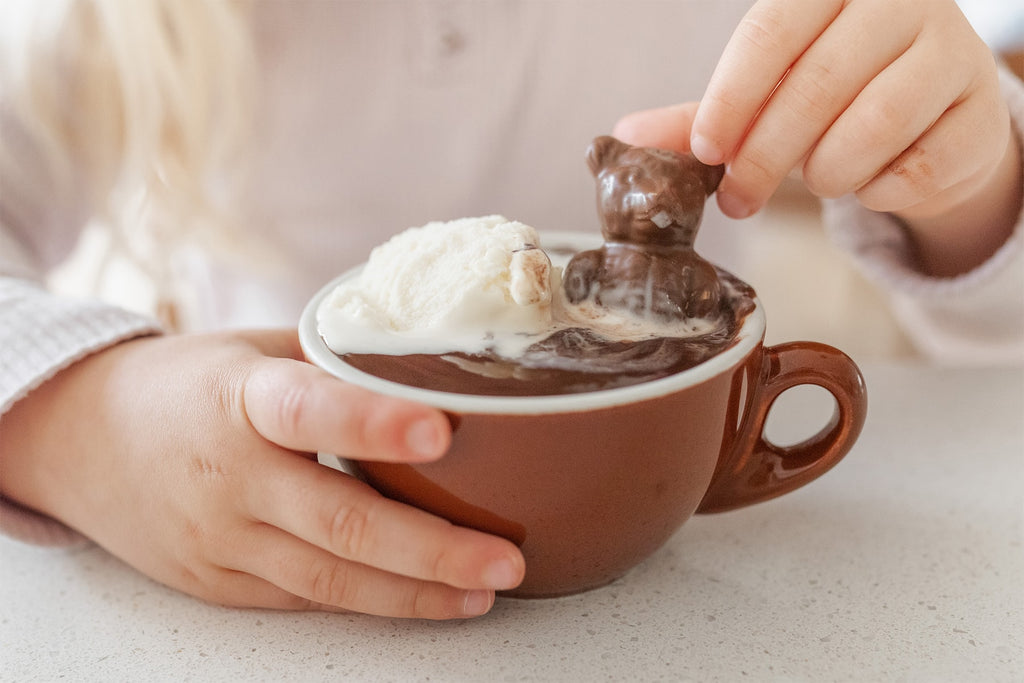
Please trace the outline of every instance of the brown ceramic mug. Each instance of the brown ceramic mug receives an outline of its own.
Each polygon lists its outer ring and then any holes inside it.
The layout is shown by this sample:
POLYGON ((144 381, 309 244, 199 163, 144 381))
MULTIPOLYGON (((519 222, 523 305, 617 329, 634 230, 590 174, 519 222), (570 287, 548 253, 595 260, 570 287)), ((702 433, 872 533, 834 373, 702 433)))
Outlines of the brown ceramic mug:
MULTIPOLYGON (((863 377, 851 359, 836 348, 808 341, 764 347, 765 315, 760 302, 744 322, 734 345, 692 369, 642 384, 587 393, 534 397, 504 397, 449 393, 411 387, 375 377, 352 367, 329 349, 317 332, 316 311, 321 301, 353 270, 327 285, 309 302, 300 324, 300 338, 308 360, 342 379, 380 393, 404 397, 443 409, 454 426, 451 449, 440 461, 419 465, 348 461, 348 469, 388 497, 419 507, 459 524, 503 536, 519 545, 527 561, 524 583, 506 594, 519 597, 550 597, 588 590, 615 580, 657 550, 694 513, 725 511, 774 498, 806 484, 833 467, 851 449, 865 421, 867 406, 863 377), (815 435, 797 444, 779 447, 766 438, 764 428, 772 404, 786 389, 805 384, 821 386, 835 398, 834 417, 815 435)), ((562 239, 588 247, 587 236, 560 235, 562 239)))

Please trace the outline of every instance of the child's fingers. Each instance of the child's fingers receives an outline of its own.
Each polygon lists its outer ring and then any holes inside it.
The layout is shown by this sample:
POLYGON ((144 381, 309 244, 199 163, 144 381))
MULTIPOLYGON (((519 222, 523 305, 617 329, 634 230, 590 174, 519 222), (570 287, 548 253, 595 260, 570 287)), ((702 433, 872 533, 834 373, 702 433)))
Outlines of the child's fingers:
POLYGON ((439 458, 447 449, 450 442, 450 423, 441 411, 412 402, 379 395, 340 381, 312 365, 287 359, 260 358, 243 379, 240 403, 246 417, 258 433, 271 442, 288 449, 309 452, 323 451, 363 459, 400 461, 420 461, 439 458))
POLYGON ((803 169, 803 180, 814 194, 824 197, 837 197, 860 188, 882 171, 895 158, 913 145, 963 94, 967 80, 954 73, 940 74, 933 73, 942 67, 932 63, 927 54, 912 48, 865 87, 858 97, 836 121, 808 156, 803 169))
MULTIPOLYGON (((513 543, 501 538, 458 526, 416 508, 387 499, 365 484, 349 476, 286 453, 267 453, 269 460, 253 464, 263 475, 246 482, 242 505, 251 516, 328 552, 336 558, 352 561, 391 573, 466 589, 509 589, 521 582, 524 569, 522 555, 513 543)), ((320 601, 325 601, 320 588, 311 585, 299 593, 320 601)), ((308 578, 312 581, 319 575, 312 573, 308 578)))
POLYGON ((699 105, 695 101, 665 107, 634 112, 626 115, 617 122, 612 131, 613 136, 631 145, 672 150, 684 154, 690 151, 690 134, 694 116, 699 105))
POLYGON ((270 525, 256 525, 242 552, 237 553, 228 567, 242 574, 221 592, 223 601, 229 601, 243 586, 250 593, 237 596, 239 603, 282 609, 311 609, 344 610, 390 617, 444 619, 478 616, 490 609, 494 599, 493 591, 463 589, 437 582, 418 580, 338 557, 270 525))
POLYGON ((725 162, 733 155, 749 125, 789 68, 841 11, 843 3, 836 0, 763 0, 755 5, 742 20, 727 45, 711 78, 694 120, 691 141, 693 153, 705 164, 718 164, 725 162))
POLYGON ((976 170, 976 155, 1004 147, 992 137, 1002 132, 997 78, 976 68, 977 62, 967 57, 972 50, 984 49, 980 42, 964 44, 943 32, 924 32, 909 49, 870 82, 821 139, 804 164, 804 180, 810 190, 821 197, 835 197, 861 189, 883 175, 894 176, 861 196, 874 208, 882 206, 884 210, 896 210, 925 199, 976 170), (954 55, 953 59, 936 59, 937 54, 954 55), (884 187, 897 191, 892 196, 884 187))
POLYGON ((946 111, 942 117, 904 151, 884 165, 870 180, 857 189, 856 194, 862 205, 875 211, 898 212, 928 201, 930 214, 948 210, 972 194, 1000 159, 992 153, 1001 154, 1006 148, 1005 121, 993 120, 993 112, 1002 113, 986 96, 968 98, 946 111))
MULTIPOLYGON (((327 610, 332 608, 291 593, 256 573, 243 568, 253 557, 236 553, 225 565, 208 565, 201 568, 190 567, 186 574, 190 582, 177 587, 203 600, 228 607, 257 608, 284 610, 327 610)), ((285 556, 281 554, 282 548, 278 547, 272 557, 280 561, 295 559, 295 555, 285 556)), ((249 545, 253 552, 262 549, 255 545, 249 545)), ((334 607, 335 611, 344 611, 344 608, 334 607)))
POLYGON ((729 215, 739 218, 754 212, 763 205, 790 171, 800 164, 834 122, 874 77, 900 56, 912 42, 917 29, 913 17, 897 12, 888 21, 888 30, 880 35, 867 12, 873 11, 873 2, 854 5, 835 20, 797 60, 756 116, 729 164, 728 171, 719 188, 720 196, 732 198, 732 206, 722 205, 729 215))

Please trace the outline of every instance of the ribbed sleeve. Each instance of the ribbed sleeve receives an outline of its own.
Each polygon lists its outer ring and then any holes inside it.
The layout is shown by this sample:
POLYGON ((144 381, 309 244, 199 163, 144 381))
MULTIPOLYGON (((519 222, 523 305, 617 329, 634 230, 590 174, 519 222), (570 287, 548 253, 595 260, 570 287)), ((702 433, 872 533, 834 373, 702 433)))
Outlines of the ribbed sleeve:
POLYGON ((0 278, 0 396, 0 414, 6 412, 11 405, 64 367, 95 351, 125 339, 158 331, 158 325, 152 319, 94 301, 84 301, 55 296, 23 280, 0 278))

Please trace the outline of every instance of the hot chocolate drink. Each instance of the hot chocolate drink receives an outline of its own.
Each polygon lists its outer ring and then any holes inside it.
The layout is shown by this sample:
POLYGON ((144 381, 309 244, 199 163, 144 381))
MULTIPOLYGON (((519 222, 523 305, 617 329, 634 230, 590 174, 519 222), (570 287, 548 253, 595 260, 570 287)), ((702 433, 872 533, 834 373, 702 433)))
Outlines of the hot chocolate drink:
POLYGON ((506 358, 494 352, 390 355, 378 354, 341 354, 342 358, 353 367, 381 378, 416 387, 456 393, 502 396, 541 396, 585 392, 616 388, 658 379, 694 367, 732 345, 745 317, 754 308, 752 288, 723 271, 717 271, 726 293, 716 304, 719 324, 710 331, 690 336, 656 336, 634 340, 609 339, 587 327, 566 327, 531 345, 516 358, 506 358))
POLYGON ((443 459, 424 463, 379 461, 342 454, 319 454, 324 463, 337 462, 385 496, 447 519, 451 523, 502 536, 521 547, 527 568, 525 580, 510 594, 524 598, 562 595, 607 584, 656 550, 694 513, 732 509, 784 494, 818 477, 842 458, 857 437, 867 411, 863 383, 854 363, 838 350, 808 341, 764 347, 765 314, 749 287, 696 255, 692 244, 705 200, 721 178, 722 168, 705 167, 690 156, 627 146, 610 138, 598 138, 587 155, 597 181, 603 243, 586 234, 547 233, 542 244, 535 229, 497 216, 438 223, 405 231, 372 252, 364 268, 344 274, 315 295, 304 313, 299 336, 308 359, 342 380, 374 392, 420 402, 444 411, 452 423, 451 444, 443 459), (806 441, 781 447, 769 442, 763 427, 777 396, 801 383, 822 386, 835 398, 835 419, 806 441))
POLYGON ((539 236, 529 228, 495 216, 415 228, 375 251, 362 278, 370 281, 338 297, 337 308, 349 311, 349 319, 388 320, 394 333, 381 352, 379 341, 355 342, 349 325, 344 338, 331 345, 351 366, 382 378, 421 388, 465 394, 505 396, 544 396, 610 389, 658 379, 694 367, 730 346, 754 302, 752 288, 704 260, 693 249, 705 201, 722 177, 722 168, 705 166, 690 155, 630 146, 606 135, 595 140, 586 153, 587 163, 597 182, 597 202, 604 242, 597 248, 577 252, 557 245, 539 250, 539 236), (374 281, 391 283, 400 269, 415 275, 400 285, 374 289, 374 281), (452 302, 451 309, 429 318, 419 314, 439 306, 438 299, 452 302), (459 325, 475 325, 476 341, 467 345, 459 325), (486 292, 500 290, 503 295, 486 298, 486 292))

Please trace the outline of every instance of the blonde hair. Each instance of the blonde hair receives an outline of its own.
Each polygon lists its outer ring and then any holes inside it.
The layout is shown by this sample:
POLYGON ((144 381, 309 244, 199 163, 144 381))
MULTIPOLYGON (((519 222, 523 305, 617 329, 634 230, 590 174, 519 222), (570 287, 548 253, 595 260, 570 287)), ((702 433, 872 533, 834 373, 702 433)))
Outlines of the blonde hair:
MULTIPOLYGON (((11 108, 48 180, 57 192, 83 193, 91 211, 109 224, 119 246, 153 276, 156 287, 166 291, 170 277, 167 253, 172 246, 186 239, 221 240, 233 230, 230 211, 231 171, 243 169, 242 156, 249 131, 254 62, 246 4, 233 0, 5 0, 7 15, 6 42, 4 106, 11 108), (82 189, 83 163, 90 185, 82 189)), ((6 143, 0 147, 0 162, 15 170, 19 161, 6 143)), ((4 177, 18 179, 18 174, 4 172, 4 177)), ((20 188, 23 197, 33 189, 20 188)))

